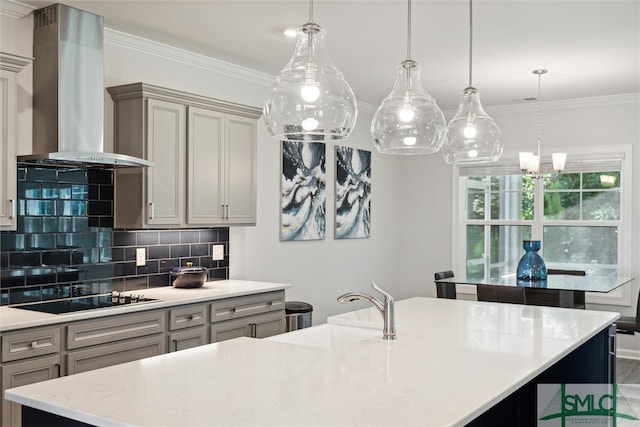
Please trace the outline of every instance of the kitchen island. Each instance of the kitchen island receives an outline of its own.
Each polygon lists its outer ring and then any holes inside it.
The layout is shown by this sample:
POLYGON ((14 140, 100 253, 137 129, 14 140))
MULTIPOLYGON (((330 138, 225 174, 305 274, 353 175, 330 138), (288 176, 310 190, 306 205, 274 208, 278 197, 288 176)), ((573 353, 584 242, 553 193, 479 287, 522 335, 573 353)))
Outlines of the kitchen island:
POLYGON ((412 298, 396 302, 397 340, 383 340, 381 330, 376 328, 381 319, 376 311, 364 309, 331 318, 330 323, 265 339, 240 338, 8 390, 5 397, 24 406, 24 426, 44 425, 146 426, 214 426, 218 425, 285 426, 323 425, 340 426, 390 426, 535 425, 535 387, 537 382, 600 383, 611 381, 614 372, 615 344, 609 328, 619 315, 614 313, 431 298, 412 298))

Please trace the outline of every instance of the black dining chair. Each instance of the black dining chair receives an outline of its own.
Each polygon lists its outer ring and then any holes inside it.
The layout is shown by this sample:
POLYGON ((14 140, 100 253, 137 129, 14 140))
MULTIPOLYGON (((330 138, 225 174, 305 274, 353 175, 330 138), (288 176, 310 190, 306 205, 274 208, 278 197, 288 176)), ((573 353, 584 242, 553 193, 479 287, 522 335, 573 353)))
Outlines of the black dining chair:
POLYGON ((437 298, 456 299, 457 297, 455 283, 450 283, 438 282, 441 280, 455 277, 453 271, 449 270, 447 271, 436 272, 434 275, 437 294, 437 298))
POLYGON ((640 326, 639 322, 640 318, 640 291, 638 297, 636 313, 636 317, 630 316, 621 316, 616 322, 616 331, 617 333, 633 335, 637 332, 640 332, 640 326))
POLYGON ((520 304, 526 304, 525 288, 503 286, 483 285, 476 285, 477 299, 478 301, 493 302, 520 304))

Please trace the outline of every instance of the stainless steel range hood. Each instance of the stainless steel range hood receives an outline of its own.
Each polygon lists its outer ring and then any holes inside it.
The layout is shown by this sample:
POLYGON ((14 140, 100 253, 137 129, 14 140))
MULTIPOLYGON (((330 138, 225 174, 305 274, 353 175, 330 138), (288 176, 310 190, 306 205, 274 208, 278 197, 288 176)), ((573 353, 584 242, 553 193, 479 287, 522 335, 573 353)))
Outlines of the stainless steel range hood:
POLYGON ((33 123, 33 155, 17 156, 20 162, 49 164, 62 166, 129 167, 152 166, 150 161, 122 154, 104 152, 104 24, 101 16, 60 4, 55 4, 34 12, 33 123))

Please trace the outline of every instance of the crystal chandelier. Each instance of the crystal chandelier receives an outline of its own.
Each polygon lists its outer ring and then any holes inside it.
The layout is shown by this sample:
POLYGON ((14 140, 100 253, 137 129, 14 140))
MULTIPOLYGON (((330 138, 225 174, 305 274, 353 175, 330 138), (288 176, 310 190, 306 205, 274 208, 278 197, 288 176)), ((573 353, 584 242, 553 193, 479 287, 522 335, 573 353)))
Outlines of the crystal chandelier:
POLYGON ((407 51, 407 59, 401 62, 392 92, 383 100, 373 117, 371 125, 371 133, 375 146, 380 153, 398 155, 417 155, 437 152, 443 146, 446 129, 446 122, 442 112, 428 92, 423 89, 420 80, 420 70, 417 63, 411 59, 411 0, 408 0, 407 51))
POLYGON ((445 161, 449 164, 474 164, 498 161, 502 153, 503 147, 501 131, 494 121, 484 110, 481 104, 478 90, 472 86, 472 57, 473 25, 472 0, 469 0, 469 86, 465 88, 460 96, 460 103, 456 114, 448 124, 446 138, 442 151, 445 161))
POLYGON ((297 30, 296 48, 289 61, 277 76, 266 97, 263 110, 265 122, 270 133, 275 139, 296 141, 311 140, 318 141, 343 139, 348 137, 354 128, 357 115, 357 108, 355 95, 343 75, 333 64, 328 54, 325 44, 325 31, 313 21, 313 0, 309 1, 309 21, 297 30))
MULTIPOLYGON (((545 69, 537 69, 532 71, 532 73, 538 76, 537 111, 537 150, 535 154, 532 152, 520 152, 519 157, 520 169, 525 176, 532 177, 536 179, 540 179, 544 176, 540 169, 541 149, 541 136, 542 132, 541 115, 542 102, 541 95, 541 76, 548 71, 545 69)), ((567 154, 565 153, 552 153, 552 159, 554 174, 556 175, 563 171, 565 165, 567 154)))

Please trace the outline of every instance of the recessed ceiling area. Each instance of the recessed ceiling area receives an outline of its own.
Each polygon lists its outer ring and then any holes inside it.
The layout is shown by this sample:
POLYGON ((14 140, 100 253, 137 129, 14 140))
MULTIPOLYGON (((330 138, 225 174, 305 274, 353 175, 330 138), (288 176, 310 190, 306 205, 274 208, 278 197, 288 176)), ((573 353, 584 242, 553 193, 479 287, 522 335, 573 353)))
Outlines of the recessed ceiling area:
MULTIPOLYGON (((536 97, 537 79, 532 70, 544 67, 550 71, 543 79, 543 100, 569 99, 640 92, 640 2, 636 0, 553 0, 474 0, 473 5, 474 25, 473 44, 473 85, 478 88, 485 106, 525 103, 524 98, 536 97)), ((296 40, 282 36, 283 29, 299 26, 308 21, 310 3, 302 0, 116 1, 82 0, 63 3, 104 16, 106 27, 274 75, 285 65, 293 50, 296 40)), ((407 2, 400 0, 315 0, 314 5, 314 21, 327 31, 327 44, 333 62, 344 74, 359 100, 376 106, 392 90, 397 66, 406 58, 407 2)), ((423 85, 442 109, 456 109, 460 92, 468 85, 469 39, 469 2, 464 0, 412 0, 412 57, 421 67, 423 85)), ((20 1, 36 9, 53 3, 45 1, 20 1)))

